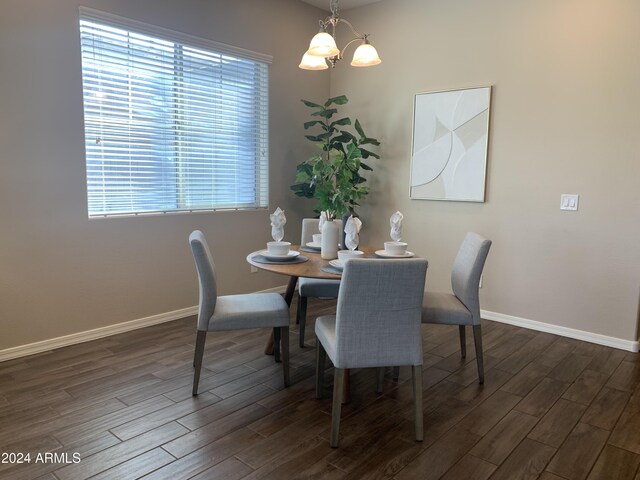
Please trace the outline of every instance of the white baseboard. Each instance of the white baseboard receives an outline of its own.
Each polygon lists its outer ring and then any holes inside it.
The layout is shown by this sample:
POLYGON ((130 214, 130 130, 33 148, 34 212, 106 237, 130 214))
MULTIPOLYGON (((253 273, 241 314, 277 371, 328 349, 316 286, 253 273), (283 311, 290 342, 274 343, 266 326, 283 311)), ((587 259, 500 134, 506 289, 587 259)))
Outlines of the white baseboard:
POLYGON ((640 342, 627 340, 622 339, 570 328, 545 323, 523 318, 489 311, 485 310, 481 310, 481 317, 490 320, 534 330, 558 335, 597 344, 634 352, 640 352, 640 342))
POLYGON ((286 291, 287 286, 285 285, 281 285, 283 286, 274 287, 269 289, 263 290, 254 293, 277 293, 284 294, 286 291))
POLYGON ((81 332, 11 348, 0 350, 0 362, 16 358, 43 352, 71 345, 98 339, 118 334, 137 329, 183 318, 197 314, 197 306, 193 306, 173 311, 129 321, 81 332))
MULTIPOLYGON (((52 350, 63 347, 98 339, 150 326, 180 319, 197 314, 198 306, 193 306, 185 308, 103 327, 46 340, 11 348, 0 350, 0 362, 52 350)), ((286 285, 273 288, 261 291, 255 293, 284 293, 286 289, 286 285)))
MULTIPOLYGON (((46 340, 11 348, 0 350, 0 362, 43 352, 59 348, 102 338, 158 324, 180 319, 197 314, 197 306, 185 308, 95 329, 46 340)), ((640 341, 630 341, 588 332, 489 311, 482 309, 481 314, 482 318, 508 324, 576 339, 633 352, 640 352, 640 341)), ((260 291, 254 293, 284 293, 286 289, 284 285, 260 291)))

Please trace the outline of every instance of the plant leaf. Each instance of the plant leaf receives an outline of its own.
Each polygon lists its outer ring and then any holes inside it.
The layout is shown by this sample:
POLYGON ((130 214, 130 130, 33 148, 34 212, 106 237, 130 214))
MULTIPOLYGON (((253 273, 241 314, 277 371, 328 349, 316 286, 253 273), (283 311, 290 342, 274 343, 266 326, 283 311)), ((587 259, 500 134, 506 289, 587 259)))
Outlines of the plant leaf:
POLYGON ((380 143, 377 139, 373 138, 366 137, 362 139, 361 139, 359 143, 362 145, 369 144, 377 146, 381 145, 380 144, 380 143))
POLYGON ((341 135, 337 136, 332 139, 332 143, 341 143, 339 144, 350 142, 351 138, 346 134, 343 132, 341 132, 341 135))
POLYGON ((354 135, 347 131, 343 130, 340 131, 342 135, 346 135, 349 139, 355 143, 357 143, 357 139, 354 135))
POLYGON ((311 102, 307 100, 301 99, 302 102, 307 106, 313 108, 321 108, 322 106, 318 104, 311 102))
POLYGON ((377 159, 378 159, 381 157, 377 154, 364 149, 361 149, 362 158, 366 158, 373 157, 377 159))
POLYGON ((326 132, 321 134, 315 135, 305 135, 305 139, 306 138, 311 141, 316 142, 322 142, 329 138, 330 134, 329 132, 326 132))
POLYGON ((310 115, 315 116, 320 116, 324 118, 330 118, 334 115, 333 114, 337 113, 337 109, 333 108, 334 109, 326 109, 322 108, 322 110, 315 112, 310 115))
POLYGON ((313 198, 315 193, 315 188, 307 184, 298 184, 290 186, 290 188, 297 196, 307 198, 313 198))
POLYGON ((364 177, 360 177, 355 180, 355 182, 358 184, 365 183, 367 181, 364 177))
POLYGON ((373 168, 372 168, 363 162, 361 162, 360 165, 363 170, 372 171, 373 171, 373 168))
POLYGON ((324 106, 327 107, 331 105, 331 104, 342 105, 348 103, 348 99, 345 95, 341 95, 341 96, 330 98, 325 102, 324 106))
MULTIPOLYGON (((361 152, 357 145, 354 143, 349 143, 347 149, 347 156, 349 159, 356 160, 360 158, 361 156, 361 152)), ((357 168, 357 166, 354 167, 357 168)))
POLYGON ((340 142, 331 142, 333 143, 329 144, 330 148, 330 150, 335 150, 340 153, 340 154, 345 155, 346 153, 344 149, 344 145, 340 142))
POLYGON ((304 128, 307 129, 317 124, 323 124, 323 121, 319 120, 315 120, 313 121, 305 122, 304 124, 304 128))
POLYGON ((358 119, 356 119, 354 126, 359 135, 363 138, 367 137, 366 136, 358 119))
POLYGON ((339 120, 335 121, 330 124, 330 127, 333 127, 337 125, 343 126, 344 125, 351 125, 351 121, 350 118, 346 117, 339 120))
POLYGON ((310 180, 310 176, 307 172, 301 171, 299 172, 298 172, 295 178, 295 181, 300 183, 307 182, 310 180))

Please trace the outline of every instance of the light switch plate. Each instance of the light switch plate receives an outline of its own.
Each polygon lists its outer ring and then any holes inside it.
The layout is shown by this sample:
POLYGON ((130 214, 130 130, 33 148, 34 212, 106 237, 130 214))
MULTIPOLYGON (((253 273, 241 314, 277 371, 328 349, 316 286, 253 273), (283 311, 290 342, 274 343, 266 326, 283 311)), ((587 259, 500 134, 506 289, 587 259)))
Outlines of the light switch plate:
POLYGON ((577 211, 578 207, 579 195, 577 194, 562 194, 561 197, 560 209, 570 211, 577 211))

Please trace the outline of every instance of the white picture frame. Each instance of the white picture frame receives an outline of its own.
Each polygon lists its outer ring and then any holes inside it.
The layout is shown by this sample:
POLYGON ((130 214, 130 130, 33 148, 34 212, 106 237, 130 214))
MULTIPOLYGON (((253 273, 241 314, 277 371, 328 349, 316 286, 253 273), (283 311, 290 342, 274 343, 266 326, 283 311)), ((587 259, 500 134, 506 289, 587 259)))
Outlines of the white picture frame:
POLYGON ((410 177, 410 198, 414 199, 485 202, 485 188, 491 94, 491 86, 468 88, 415 94, 410 177))

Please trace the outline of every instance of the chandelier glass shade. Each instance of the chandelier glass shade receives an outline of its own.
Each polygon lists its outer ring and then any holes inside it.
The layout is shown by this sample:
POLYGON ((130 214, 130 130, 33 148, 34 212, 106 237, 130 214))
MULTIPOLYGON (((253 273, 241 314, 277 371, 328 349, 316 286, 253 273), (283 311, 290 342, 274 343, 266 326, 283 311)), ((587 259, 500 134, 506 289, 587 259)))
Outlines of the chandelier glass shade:
POLYGON ((328 58, 338 55, 340 51, 337 47, 335 40, 328 32, 318 32, 312 39, 310 43, 309 48, 306 53, 307 55, 328 58))
POLYGON ((325 58, 323 57, 315 56, 305 53, 299 65, 299 68, 307 70, 324 70, 329 68, 325 58))
POLYGON ((361 67, 371 66, 376 65, 381 63, 381 59, 380 59, 376 50, 371 44, 365 42, 356 48, 351 64, 352 66, 361 67))

